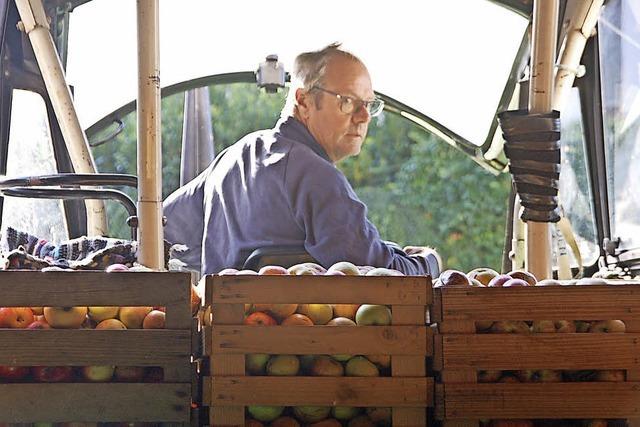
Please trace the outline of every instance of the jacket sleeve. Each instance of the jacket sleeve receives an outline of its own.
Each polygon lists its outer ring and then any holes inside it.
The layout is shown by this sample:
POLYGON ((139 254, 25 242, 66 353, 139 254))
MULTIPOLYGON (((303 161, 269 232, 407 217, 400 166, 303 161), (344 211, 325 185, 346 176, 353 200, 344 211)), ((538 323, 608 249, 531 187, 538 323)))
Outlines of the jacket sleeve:
POLYGON ((284 180, 293 214, 298 224, 305 232, 305 247, 308 253, 325 266, 329 266, 338 261, 348 261, 358 265, 367 265, 397 269, 405 274, 414 275, 428 274, 427 260, 420 256, 409 256, 396 246, 382 242, 377 229, 367 218, 367 207, 359 199, 343 174, 332 164, 323 159, 297 155, 292 155, 289 159, 284 180))

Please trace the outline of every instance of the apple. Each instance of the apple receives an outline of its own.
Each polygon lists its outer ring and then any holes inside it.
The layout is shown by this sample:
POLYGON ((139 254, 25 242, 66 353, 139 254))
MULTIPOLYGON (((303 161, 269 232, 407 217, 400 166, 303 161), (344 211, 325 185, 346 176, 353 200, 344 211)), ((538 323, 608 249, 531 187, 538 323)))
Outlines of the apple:
POLYGON ((576 284, 581 286, 584 285, 607 285, 607 281, 601 278, 595 278, 591 277, 593 278, 583 278, 577 281, 576 284))
POLYGON ((280 416, 284 410, 284 406, 263 406, 254 405, 246 407, 250 415, 257 420, 264 422, 270 422, 274 420, 280 416))
POLYGON ((507 374, 507 375, 500 376, 502 377, 498 380, 498 383, 520 383, 520 381, 516 376, 511 374, 507 374))
POLYGON ((478 280, 474 278, 469 278, 470 284, 473 287, 487 287, 483 284, 478 280))
POLYGON ((548 369, 544 369, 540 370, 519 370, 515 372, 515 374, 521 382, 540 382, 544 383, 551 382, 562 382, 562 375, 561 371, 548 369))
POLYGON ((303 314, 310 318, 315 325, 324 325, 328 323, 333 317, 333 307, 329 304, 299 304, 297 311, 298 313, 303 314))
POLYGON ((164 371, 162 367, 157 367, 145 367, 144 378, 144 382, 148 382, 155 383, 162 382, 164 379, 164 371))
POLYGON ((553 322, 556 328, 556 332, 559 333, 575 333, 576 331, 576 325, 573 321, 563 320, 557 320, 553 322))
POLYGON ((332 408, 328 406, 296 406, 292 408, 296 418, 305 423, 312 423, 320 421, 328 417, 332 408))
POLYGON ((332 304, 334 317, 345 317, 350 319, 355 320, 355 315, 360 304, 332 304))
POLYGON ((327 418, 327 419, 317 422, 305 425, 307 426, 305 427, 342 427, 342 423, 336 419, 334 418, 327 418))
POLYGON ((117 381, 124 382, 141 382, 143 379, 145 374, 145 370, 143 367, 129 366, 115 366, 114 376, 117 381))
POLYGON ((494 322, 490 320, 488 321, 484 320, 486 321, 475 321, 475 326, 476 332, 488 332, 492 326, 494 322))
POLYGON ((593 322, 589 328, 589 332, 598 333, 621 333, 625 332, 626 328, 625 323, 621 320, 600 320, 602 321, 593 322))
POLYGON ((229 275, 233 275, 237 274, 239 270, 238 270, 234 268, 226 268, 217 273, 220 276, 229 275))
POLYGON ((99 323, 104 320, 113 318, 117 318, 119 310, 119 307, 115 306, 107 307, 96 306, 94 307, 88 307, 88 316, 97 323, 99 323))
POLYGON ((349 421, 348 426, 349 427, 376 427, 376 424, 366 415, 360 415, 356 417, 349 421))
POLYGON ((392 320, 391 310, 387 306, 381 305, 362 304, 358 309, 356 313, 355 320, 357 325, 362 326, 370 325, 385 326, 390 325, 392 320))
POLYGON ((625 382, 625 370, 596 370, 595 380, 603 382, 625 382))
POLYGON ((379 377, 379 370, 377 366, 373 363, 363 356, 355 356, 350 359, 346 364, 345 371, 345 376, 370 377, 379 377))
POLYGON ((259 275, 287 275, 289 274, 286 268, 282 267, 283 266, 271 265, 266 265, 261 268, 258 272, 259 275))
POLYGON ((505 274, 499 274, 490 280, 487 286, 490 287, 502 287, 504 283, 505 283, 513 278, 509 275, 505 274))
POLYGON ((273 355, 269 360, 267 364, 266 371, 268 375, 273 376, 293 376, 297 375, 300 369, 300 361, 296 355, 273 355))
POLYGON ((30 329, 51 329, 51 327, 46 321, 43 317, 42 319, 35 320, 30 324, 29 324, 27 328, 30 329))
POLYGON ((123 264, 119 263, 115 263, 110 265, 104 270, 109 273, 114 272, 124 272, 129 271, 129 267, 123 264))
POLYGON ((192 316, 195 316, 198 312, 201 306, 202 299, 198 293, 198 291, 196 287, 192 284, 190 290, 190 300, 191 312, 192 316))
POLYGON ((307 316, 299 313, 294 313, 289 316, 282 321, 281 325, 285 326, 289 325, 310 326, 314 325, 313 321, 307 316))
POLYGON ((574 321, 576 332, 580 333, 589 331, 591 324, 591 322, 587 321, 579 320, 574 321))
POLYGON ((498 381, 502 375, 502 370, 479 370, 477 373, 477 379, 478 383, 494 383, 498 381))
POLYGON ((335 419, 342 420, 349 420, 353 418, 358 415, 361 411, 359 407, 339 406, 334 406, 331 410, 331 414, 335 419))
POLYGON ((404 276, 404 274, 398 270, 386 268, 373 268, 373 269, 369 271, 364 275, 369 276, 404 276))
POLYGON ((543 279, 545 280, 538 281, 536 284, 536 286, 562 286, 562 284, 558 281, 554 279, 543 279))
POLYGON ((366 355, 365 357, 370 361, 380 368, 385 369, 390 368, 391 364, 391 356, 389 355, 366 355))
POLYGON ((260 326, 274 326, 278 324, 276 320, 272 317, 263 312, 257 311, 250 314, 245 318, 243 322, 245 325, 260 326))
POLYGON ((296 268, 310 269, 317 275, 321 275, 325 273, 326 273, 327 269, 320 265, 316 263, 310 262, 304 262, 306 263, 299 264, 295 266, 290 267, 288 270, 290 274, 295 274, 290 272, 292 271, 290 270, 296 270, 296 268))
POLYGON ((608 427, 608 421, 603 419, 594 419, 592 420, 588 420, 584 426, 587 427, 608 427))
POLYGON ((347 275, 351 275, 356 276, 360 275, 360 271, 357 266, 352 263, 345 261, 338 262, 329 267, 327 273, 335 271, 339 271, 347 275))
POLYGON ((355 321, 349 318, 343 317, 336 317, 332 319, 326 324, 329 326, 356 326, 356 325, 355 321))
POLYGON ((300 355, 299 357, 301 368, 302 371, 306 373, 310 373, 311 368, 317 356, 315 355, 311 355, 307 354, 305 355, 300 355))
POLYGON ((391 426, 392 422, 392 411, 390 407, 369 407, 364 410, 368 416, 375 424, 380 425, 387 426, 391 426))
POLYGON ((87 316, 81 326, 81 329, 95 329, 95 328, 97 325, 98 324, 87 316))
POLYGON ((291 417, 287 416, 282 416, 274 420, 270 425, 270 427, 300 427, 300 425, 297 420, 291 417))
POLYGON ((519 286, 517 287, 524 286, 531 286, 530 283, 522 279, 516 278, 512 278, 502 284, 502 287, 514 287, 519 286))
POLYGON ((324 275, 331 276, 346 276, 346 274, 341 271, 335 270, 331 270, 333 271, 328 271, 324 273, 324 275))
POLYGON ((495 321, 491 328, 491 332, 498 333, 529 333, 530 331, 529 326, 523 321, 495 321))
POLYGON ((531 331, 535 333, 555 333, 556 329, 555 322, 551 320, 538 320, 533 322, 531 327, 531 331))
POLYGON ((291 315, 295 313, 298 307, 298 304, 253 304, 253 310, 256 311, 266 312, 276 319, 276 320, 281 321, 291 315))
POLYGON ((258 272, 248 269, 244 269, 246 270, 241 270, 236 273, 236 275, 258 275, 258 272))
POLYGON ((94 382, 106 382, 111 380, 114 376, 115 366, 101 365, 96 365, 94 366, 84 366, 81 370, 83 377, 89 381, 94 382))
POLYGON ((127 329, 141 329, 143 325, 144 318, 153 310, 153 307, 146 306, 136 306, 134 307, 121 307, 119 313, 119 318, 121 322, 125 325, 127 329))
POLYGON ((39 316, 43 315, 43 313, 44 307, 30 307, 34 315, 35 316, 39 316))
POLYGON ((325 355, 322 355, 315 357, 309 369, 310 374, 314 376, 325 376, 338 377, 344 375, 344 369, 342 364, 338 361, 331 357, 325 355))
POLYGON ((166 315, 164 312, 157 310, 151 310, 145 317, 143 321, 142 328, 145 329, 165 329, 165 324, 166 315))
POLYGON ((471 286, 471 283, 469 279, 466 274, 460 271, 450 269, 445 271, 439 276, 440 286, 447 287, 464 287, 471 286))
POLYGON ((512 419, 514 420, 492 420, 490 426, 493 427, 533 427, 534 425, 533 420, 518 420, 512 419))
POLYGON ((73 371, 72 367, 66 366, 34 366, 31 370, 32 375, 35 381, 40 382, 63 382, 70 381, 73 377, 73 371))
POLYGON ((498 272, 490 268, 486 267, 479 267, 481 268, 476 268, 467 273, 467 277, 470 279, 475 279, 485 286, 487 286, 491 279, 499 274, 498 272))
POLYGON ((23 366, 10 366, 4 365, 6 366, 0 366, 0 379, 12 381, 18 381, 28 376, 30 372, 30 368, 23 366))
POLYGON ((98 330, 108 329, 111 330, 122 330, 127 329, 126 327, 120 320, 116 319, 106 319, 96 325, 95 329, 98 330))
POLYGON ((270 358, 270 354, 254 353, 252 354, 247 354, 245 357, 245 368, 248 373, 252 375, 261 375, 265 373, 266 366, 270 358))
POLYGON ((51 326, 53 328, 62 328, 75 329, 79 328, 85 320, 88 311, 86 307, 44 307, 44 316, 46 320, 51 326))
POLYGON ((522 270, 515 270, 510 272, 509 271, 508 275, 515 279, 519 279, 523 280, 529 284, 529 285, 534 286, 538 281, 536 277, 530 272, 522 270))
POLYGON ((30 307, 4 307, 0 309, 0 327, 17 328, 25 329, 32 323, 34 322, 34 314, 30 307))

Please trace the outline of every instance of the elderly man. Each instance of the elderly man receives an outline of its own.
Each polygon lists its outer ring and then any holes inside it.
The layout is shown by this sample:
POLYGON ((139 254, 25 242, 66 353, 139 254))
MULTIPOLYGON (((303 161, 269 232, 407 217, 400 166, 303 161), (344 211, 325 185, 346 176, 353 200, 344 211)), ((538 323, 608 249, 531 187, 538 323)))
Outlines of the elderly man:
POLYGON ((241 268, 248 255, 255 249, 276 246, 300 246, 325 268, 338 261, 397 269, 406 274, 438 274, 439 258, 432 249, 421 247, 408 247, 403 250, 396 246, 382 241, 376 228, 366 217, 367 208, 358 198, 346 178, 334 165, 342 159, 359 154, 371 118, 382 111, 383 102, 375 96, 367 68, 358 58, 334 44, 317 51, 304 53, 295 58, 294 81, 281 119, 274 128, 249 134, 227 149, 198 177, 169 196, 163 205, 167 223, 164 236, 168 241, 186 244, 189 248, 187 262, 204 273, 214 273, 228 267, 241 268))

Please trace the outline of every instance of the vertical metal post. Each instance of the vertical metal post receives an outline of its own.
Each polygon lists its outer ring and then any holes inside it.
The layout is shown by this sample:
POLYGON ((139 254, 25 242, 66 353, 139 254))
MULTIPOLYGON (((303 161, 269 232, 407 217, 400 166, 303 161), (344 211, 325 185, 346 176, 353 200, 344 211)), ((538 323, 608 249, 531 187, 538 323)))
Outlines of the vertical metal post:
POLYGON ((138 76, 137 129, 138 140, 137 144, 138 204, 139 232, 138 262, 150 268, 160 270, 164 269, 164 258, 162 216, 162 171, 161 138, 160 82, 159 61, 159 0, 137 0, 138 76))
MULTIPOLYGON (((557 31, 558 26, 559 0, 535 0, 533 16, 532 53, 531 66, 532 70, 529 97, 529 110, 533 113, 547 113, 552 110, 557 31)), ((526 265, 526 269, 531 272, 539 279, 550 278, 552 274, 551 251, 551 239, 549 223, 539 223, 530 221, 526 223, 527 228, 526 265)))
MULTIPOLYGON (((75 173, 96 173, 95 164, 91 154, 86 136, 79 123, 73 102, 71 93, 66 81, 65 74, 52 37, 49 31, 49 25, 41 0, 16 0, 16 5, 19 12, 22 26, 30 41, 48 93, 74 168, 75 173)), ((105 235, 107 231, 107 226, 104 202, 100 200, 86 200, 87 216, 87 235, 105 235)))

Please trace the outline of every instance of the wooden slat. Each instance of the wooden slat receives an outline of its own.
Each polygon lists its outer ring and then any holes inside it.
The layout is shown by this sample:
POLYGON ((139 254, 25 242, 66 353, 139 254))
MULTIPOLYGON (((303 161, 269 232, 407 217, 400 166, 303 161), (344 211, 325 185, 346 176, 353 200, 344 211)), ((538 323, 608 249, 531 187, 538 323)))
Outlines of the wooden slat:
POLYGON ((620 382, 618 383, 552 383, 530 384, 444 384, 445 414, 446 419, 485 418, 623 418, 639 417, 640 413, 640 382, 620 382))
POLYGON ((120 421, 133 422, 190 422, 190 392, 191 384, 121 384, 117 383, 99 384, 80 383, 74 384, 0 384, 0 422, 70 422, 74 421, 93 422, 116 422, 120 421))
POLYGON ((42 365, 57 366, 117 365, 130 366, 155 366, 177 364, 190 366, 191 342, 191 333, 188 329, 184 331, 166 330, 66 330, 60 329, 34 330, 0 329, 0 365, 11 365, 34 366, 42 365))
POLYGON ((432 332, 425 326, 364 326, 360 327, 346 326, 280 326, 268 327, 246 326, 231 326, 215 325, 211 331, 212 336, 210 354, 262 353, 277 354, 378 354, 384 348, 384 354, 423 355, 431 353, 427 338, 432 332))
MULTIPOLYGON (((210 371, 212 376, 222 376, 223 379, 228 376, 245 375, 245 356, 233 354, 220 354, 216 352, 211 352, 210 363, 210 371)), ((233 403, 211 407, 209 413, 209 421, 212 426, 221 426, 225 425, 234 426, 240 426, 244 425, 244 408, 233 403)), ((214 304, 212 308, 214 313, 213 324, 213 330, 222 325, 237 325, 242 323, 244 316, 244 304, 214 304)))
POLYGON ((419 276, 270 276, 207 276, 207 280, 212 282, 212 286, 206 288, 211 292, 207 300, 217 303, 296 303, 379 304, 414 305, 426 305, 431 303, 430 278, 419 276))
MULTIPOLYGON (((407 355, 411 353, 406 353, 403 355, 393 355, 391 359, 391 370, 393 378, 402 377, 426 377, 426 361, 424 355, 407 355)), ((412 306, 392 305, 392 321, 393 325, 424 325, 426 322, 426 307, 420 305, 412 306)), ((399 408, 397 407, 392 409, 392 424, 395 426, 408 426, 427 425, 427 414, 424 408, 399 408)), ((425 329, 425 337, 421 338, 425 348, 429 348, 428 353, 433 355, 432 348, 433 341, 432 337, 426 338, 427 333, 432 331, 423 326, 417 326, 425 329)), ((413 326, 395 326, 398 328, 410 328, 413 326)))
MULTIPOLYGON (((626 381, 631 381, 633 382, 640 381, 640 364, 634 364, 632 368, 626 370, 626 381)), ((637 320, 627 321, 626 326, 627 335, 638 334, 640 331, 640 319, 637 320)), ((640 427, 640 413, 635 417, 627 419, 627 427, 640 427)), ((602 350, 608 350, 606 346, 602 350)), ((637 349, 634 354, 638 354, 637 349)))
POLYGON ((191 276, 189 273, 147 272, 130 272, 107 273, 95 271, 53 272, 27 271, 0 271, 0 306, 159 306, 189 303, 189 294, 181 291, 190 285, 191 276))
POLYGON ((349 377, 239 377, 213 377, 211 381, 212 386, 211 395, 212 405, 283 405, 287 406, 306 405, 378 406, 409 407, 426 407, 433 406, 433 378, 404 378, 382 377, 371 378, 349 377))
POLYGON ((631 369, 640 367, 640 334, 620 333, 601 334, 587 333, 541 333, 532 335, 510 334, 502 334, 442 335, 444 369, 492 369, 499 370, 522 369, 631 369))
POLYGON ((516 320, 611 319, 632 319, 640 314, 640 284, 627 284, 623 285, 572 286, 521 287, 503 288, 435 288, 436 293, 440 292, 442 300, 442 321, 455 320, 516 320))
MULTIPOLYGON (((181 297, 164 303, 166 310, 165 328, 169 329, 180 329, 191 330, 193 320, 190 301, 191 301, 191 287, 193 276, 190 274, 185 275, 188 280, 178 282, 174 282, 174 292, 181 297)), ((174 382, 181 382, 190 377, 191 373, 191 367, 187 360, 187 363, 162 365, 164 372, 165 381, 174 382)))

